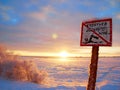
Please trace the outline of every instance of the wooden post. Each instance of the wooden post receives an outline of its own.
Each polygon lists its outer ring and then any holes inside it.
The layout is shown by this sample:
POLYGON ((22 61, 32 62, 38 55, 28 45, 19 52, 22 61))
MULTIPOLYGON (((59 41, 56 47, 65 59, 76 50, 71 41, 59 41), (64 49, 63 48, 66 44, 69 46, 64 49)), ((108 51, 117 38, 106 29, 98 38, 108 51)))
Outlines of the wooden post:
POLYGON ((97 74, 97 68, 98 60, 99 50, 99 46, 93 46, 92 49, 92 54, 91 59, 90 70, 89 75, 90 73, 88 83, 87 90, 95 90, 95 86, 97 74))

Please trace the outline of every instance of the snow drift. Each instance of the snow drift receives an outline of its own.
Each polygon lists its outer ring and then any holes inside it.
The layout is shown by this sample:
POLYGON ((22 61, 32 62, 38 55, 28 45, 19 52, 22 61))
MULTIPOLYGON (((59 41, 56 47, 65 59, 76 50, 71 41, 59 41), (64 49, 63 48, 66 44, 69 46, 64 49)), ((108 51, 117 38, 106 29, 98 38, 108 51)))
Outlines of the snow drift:
POLYGON ((19 56, 15 55, 14 56, 11 52, 7 52, 7 49, 2 46, 0 46, 0 76, 7 79, 13 80, 26 81, 30 81, 32 82, 41 84, 44 83, 45 80, 48 75, 46 71, 40 70, 37 68, 36 64, 32 61, 28 61, 20 60, 19 56))

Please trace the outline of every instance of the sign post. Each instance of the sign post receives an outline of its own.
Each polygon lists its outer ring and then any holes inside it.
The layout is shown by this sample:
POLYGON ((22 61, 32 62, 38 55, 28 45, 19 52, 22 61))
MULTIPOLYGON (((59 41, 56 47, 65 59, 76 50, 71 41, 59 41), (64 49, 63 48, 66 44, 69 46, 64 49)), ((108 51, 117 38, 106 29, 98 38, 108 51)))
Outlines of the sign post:
POLYGON ((90 66, 90 70, 89 74, 90 72, 88 83, 87 90, 95 90, 95 86, 97 74, 97 70, 98 58, 99 50, 99 46, 93 46, 92 49, 91 63, 90 66))
POLYGON ((110 18, 106 18, 108 19, 94 20, 90 21, 86 21, 82 22, 81 40, 80 43, 81 46, 92 46, 92 52, 91 61, 89 74, 89 78, 87 88, 86 90, 95 90, 95 86, 97 74, 97 69, 99 54, 99 46, 111 46, 112 44, 112 19, 110 18))

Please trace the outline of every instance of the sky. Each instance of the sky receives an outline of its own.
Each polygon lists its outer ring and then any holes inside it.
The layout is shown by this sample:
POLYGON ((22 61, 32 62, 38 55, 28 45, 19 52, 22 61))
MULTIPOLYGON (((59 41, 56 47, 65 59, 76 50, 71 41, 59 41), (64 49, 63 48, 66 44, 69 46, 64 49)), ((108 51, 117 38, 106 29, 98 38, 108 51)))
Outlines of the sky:
POLYGON ((92 46, 80 46, 81 25, 82 21, 91 19, 96 18, 112 18, 112 22, 113 28, 112 27, 113 34, 112 43, 112 47, 108 47, 102 46, 99 50, 100 56, 120 56, 120 42, 119 38, 120 22, 120 0, 101 0, 103 1, 97 0, 0 0, 0 43, 1 45, 5 45, 9 50, 14 52, 14 53, 22 55, 36 56, 54 56, 58 55, 58 53, 63 51, 67 52, 71 55, 80 56, 91 56, 91 52, 92 46))

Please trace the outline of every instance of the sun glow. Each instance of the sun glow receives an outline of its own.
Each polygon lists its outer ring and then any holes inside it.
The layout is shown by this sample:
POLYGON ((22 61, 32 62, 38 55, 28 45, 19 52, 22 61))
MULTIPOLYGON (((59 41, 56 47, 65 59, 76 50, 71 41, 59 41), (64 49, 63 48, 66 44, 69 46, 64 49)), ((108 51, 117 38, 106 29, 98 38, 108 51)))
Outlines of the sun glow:
POLYGON ((69 53, 65 51, 62 51, 59 55, 59 56, 64 58, 69 56, 69 53))

